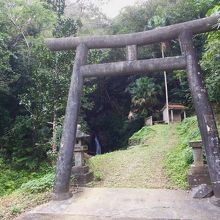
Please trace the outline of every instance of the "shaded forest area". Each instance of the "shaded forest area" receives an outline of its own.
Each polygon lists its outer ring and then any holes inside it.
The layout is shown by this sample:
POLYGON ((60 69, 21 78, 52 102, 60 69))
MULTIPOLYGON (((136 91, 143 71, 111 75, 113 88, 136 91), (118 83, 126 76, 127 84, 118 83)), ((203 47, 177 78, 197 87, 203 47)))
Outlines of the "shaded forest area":
MULTIPOLYGON (((0 121, 0 166, 5 169, 9 167, 15 170, 48 170, 54 163, 58 151, 67 97, 75 51, 51 52, 45 46, 44 39, 48 37, 59 37, 76 36, 92 34, 117 34, 144 31, 164 26, 208 16, 220 12, 220 0, 149 0, 143 3, 124 8, 118 16, 111 20, 101 13, 98 7, 87 0, 80 0, 73 4, 68 4, 63 0, 34 0, 30 1, 22 0, 0 0, 0 121), (73 9, 81 13, 76 14, 73 9)), ((126 147, 129 137, 143 126, 145 118, 153 114, 156 120, 160 120, 160 109, 165 105, 165 94, 163 73, 150 73, 143 76, 139 76, 90 79, 85 82, 80 119, 83 129, 93 137, 97 136, 105 152, 107 152, 126 147), (131 111, 134 116, 132 120, 128 120, 128 116, 131 111)), ((211 101, 216 105, 220 105, 220 30, 212 33, 199 35, 194 39, 204 72, 205 79, 211 101)), ((189 107, 189 113, 193 113, 193 107, 185 71, 176 71, 168 74, 168 81, 169 101, 181 103, 189 107)), ((126 50, 122 49, 110 49, 90 50, 88 63, 99 63, 126 60, 126 50)), ((139 47, 138 59, 161 57, 161 44, 139 47)), ((172 56, 181 54, 178 41, 164 42, 165 56, 172 56)))

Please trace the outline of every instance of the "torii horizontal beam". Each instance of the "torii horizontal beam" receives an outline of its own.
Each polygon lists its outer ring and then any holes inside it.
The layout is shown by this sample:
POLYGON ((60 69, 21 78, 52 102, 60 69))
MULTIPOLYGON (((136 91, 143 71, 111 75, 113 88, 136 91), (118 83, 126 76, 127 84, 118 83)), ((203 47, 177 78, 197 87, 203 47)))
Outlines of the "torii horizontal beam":
POLYGON ((169 70, 176 70, 185 69, 187 64, 186 62, 186 58, 183 56, 175 56, 177 57, 158 58, 154 59, 142 60, 126 61, 110 63, 100 64, 94 64, 81 66, 80 71, 80 72, 83 76, 84 77, 107 76, 114 76, 122 74, 123 75, 131 74, 144 73, 157 71, 164 70, 168 71, 169 70))
POLYGON ((108 48, 117 48, 124 47, 128 45, 138 45, 136 46, 144 45, 166 41, 172 39, 178 38, 179 35, 185 30, 192 30, 192 34, 197 34, 207 32, 216 29, 216 25, 220 16, 220 15, 217 15, 209 17, 195 20, 163 27, 148 31, 130 34, 110 35, 97 36, 79 37, 54 38, 47 39, 46 43, 50 50, 54 51, 67 50, 76 48, 79 44, 85 44, 89 49, 108 48))

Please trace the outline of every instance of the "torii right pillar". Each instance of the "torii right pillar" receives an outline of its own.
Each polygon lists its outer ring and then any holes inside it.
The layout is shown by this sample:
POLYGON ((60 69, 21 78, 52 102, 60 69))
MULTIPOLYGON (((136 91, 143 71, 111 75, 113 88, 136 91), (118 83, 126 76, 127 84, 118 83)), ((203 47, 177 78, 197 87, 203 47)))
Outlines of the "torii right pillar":
POLYGON ((193 43, 193 35, 191 30, 185 30, 180 34, 179 39, 181 47, 182 54, 186 56, 187 64, 187 73, 189 85, 193 99, 194 105, 198 120, 198 123, 202 139, 205 149, 208 166, 209 171, 213 189, 215 197, 220 199, 220 154, 219 137, 217 128, 213 112, 210 104, 208 99, 208 95, 203 80, 201 70, 193 43))

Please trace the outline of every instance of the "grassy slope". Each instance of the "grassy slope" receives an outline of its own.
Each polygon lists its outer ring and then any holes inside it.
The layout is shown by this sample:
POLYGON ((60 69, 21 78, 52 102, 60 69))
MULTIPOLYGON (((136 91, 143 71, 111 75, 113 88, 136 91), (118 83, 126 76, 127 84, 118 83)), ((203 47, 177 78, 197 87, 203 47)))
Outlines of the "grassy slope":
POLYGON ((20 191, 16 191, 11 194, 3 197, 0 197, 0 219, 5 220, 9 220, 13 219, 20 214, 31 209, 32 208, 44 203, 48 201, 50 197, 48 192, 34 194, 22 192, 20 191))
POLYGON ((49 190, 51 190, 54 180, 54 172, 52 168, 45 169, 41 170, 37 173, 28 173, 23 171, 17 172, 8 168, 0 177, 1 181, 0 182, 1 190, 3 191, 0 195, 0 219, 7 220, 14 219, 17 215, 49 200, 50 196, 49 190), (4 185, 4 179, 6 183, 4 185), (11 188, 5 188, 8 186, 11 188), (3 197, 2 194, 6 194, 3 197), (24 182, 22 185, 22 181, 24 182), (10 183, 11 185, 7 184, 10 183))
MULTIPOLYGON (((138 145, 130 147, 126 150, 117 151, 103 155, 94 157, 90 161, 90 166, 93 170, 95 172, 96 178, 100 180, 93 183, 94 186, 109 187, 132 187, 155 188, 174 188, 174 185, 169 181, 167 177, 164 173, 163 165, 163 161, 168 151, 176 145, 178 140, 178 136, 176 130, 176 124, 172 125, 156 125, 150 128, 152 129, 146 128, 142 129, 139 133, 135 135, 133 139, 137 139, 138 136, 141 140, 141 143, 138 145)), ((134 140, 130 141, 133 142, 134 140)))
POLYGON ((189 146, 189 142, 193 140, 201 140, 201 138, 197 123, 196 117, 190 117, 185 120, 180 124, 177 127, 177 131, 179 135, 179 139, 177 145, 173 148, 170 150, 165 159, 164 164, 166 174, 174 184, 178 187, 183 189, 188 188, 187 178, 187 174, 191 164, 193 163, 192 150, 189 146))
MULTIPOLYGON (((166 125, 158 125, 151 127, 145 127, 133 135, 130 141, 130 143, 134 145, 125 150, 118 151, 99 156, 93 157, 90 161, 90 167, 94 170, 97 181, 94 182, 90 185, 105 187, 132 187, 155 188, 186 188, 187 186, 186 176, 189 166, 192 162, 192 152, 188 145, 189 140, 200 139, 196 118, 192 117, 193 118, 187 118, 182 124, 166 125)), ((52 185, 52 174, 47 174, 47 175, 37 180, 31 181, 23 185, 23 190, 17 190, 8 196, 0 197, 0 219, 7 220, 13 219, 13 218, 21 213, 49 200, 49 192, 43 192, 44 190, 49 191, 52 185)))
POLYGON ((23 212, 28 210, 32 208, 49 200, 50 196, 50 191, 52 187, 54 180, 54 173, 49 173, 38 179, 29 180, 27 183, 22 184, 21 187, 11 193, 11 194, 0 197, 0 219, 7 220, 12 219, 23 212))
MULTIPOLYGON (((180 124, 177 127, 177 131, 179 135, 179 138, 178 143, 175 147, 170 150, 164 162, 165 170, 167 175, 170 179, 177 187, 182 188, 184 189, 188 187, 188 185, 186 177, 191 164, 193 163, 192 150, 189 146, 189 142, 193 140, 201 140, 201 138, 197 123, 197 120, 195 116, 194 117, 190 117, 185 120, 180 124)), ((220 125, 219 127, 218 125, 219 131, 220 134, 220 125)), ((205 161, 205 156, 204 158, 204 163, 205 161)), ((217 120, 218 124, 219 125, 219 120, 218 122, 217 120)))

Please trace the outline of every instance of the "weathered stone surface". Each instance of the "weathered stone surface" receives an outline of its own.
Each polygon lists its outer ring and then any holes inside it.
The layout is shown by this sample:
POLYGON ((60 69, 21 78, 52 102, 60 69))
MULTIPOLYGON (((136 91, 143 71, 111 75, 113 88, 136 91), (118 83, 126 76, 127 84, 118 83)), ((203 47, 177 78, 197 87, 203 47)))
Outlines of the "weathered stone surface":
POLYGON ((215 197, 220 198, 220 174, 219 170, 220 152, 220 143, 217 126, 215 120, 212 109, 210 104, 206 87, 205 88, 203 77, 199 63, 196 53, 195 47, 193 41, 193 36, 192 31, 188 29, 180 34, 179 38, 182 54, 186 56, 187 64, 187 76, 189 84, 189 87, 191 91, 193 102, 198 121, 198 125, 201 135, 203 144, 205 149, 207 162, 209 168, 209 172, 215 197))
POLYGON ((177 38, 182 31, 187 29, 191 29, 194 34, 211 31, 215 28, 217 29, 217 25, 220 15, 217 15, 209 17, 172 25, 164 27, 157 28, 153 30, 142 32, 130 34, 113 35, 93 36, 80 37, 76 37, 56 38, 46 39, 46 43, 50 50, 56 51, 63 50, 68 50, 76 48, 79 44, 85 44, 88 48, 92 49, 105 48, 120 48, 129 45, 144 45, 162 42, 166 42, 168 40, 177 38))
POLYGON ((52 193, 51 195, 51 199, 55 201, 61 201, 66 200, 72 197, 72 193, 71 192, 68 192, 64 193, 58 193, 60 194, 52 193))
POLYGON ((146 189, 127 189, 119 188, 121 189, 97 188, 80 188, 78 193, 75 193, 71 199, 64 201, 52 201, 37 208, 15 220, 148 220, 175 220, 179 219, 184 220, 220 220, 220 209, 212 204, 210 202, 210 198, 199 200, 192 199, 190 194, 185 191, 181 190, 146 189))
POLYGON ((197 166, 191 165, 190 173, 193 174, 209 174, 208 167, 207 165, 197 166))
POLYGON ((88 49, 85 45, 79 45, 77 48, 73 70, 68 97, 65 117, 64 121, 63 130, 57 164, 56 174, 54 186, 54 193, 57 195, 54 197, 62 198, 63 195, 69 192, 71 172, 72 167, 71 166, 73 158, 73 153, 74 147, 76 140, 76 136, 78 116, 80 108, 80 98, 82 94, 83 84, 83 78, 79 71, 80 66, 84 65, 87 59, 88 49))
POLYGON ((191 189, 192 188, 198 186, 202 184, 204 184, 211 185, 210 174, 209 176, 208 167, 206 165, 200 166, 194 166, 192 165, 190 170, 188 174, 188 183, 191 189))
POLYGON ((78 167, 74 166, 72 169, 72 173, 73 175, 78 174, 82 174, 90 172, 89 171, 89 167, 87 166, 78 167))
POLYGON ((212 185, 211 184, 210 178, 208 174, 198 174, 190 175, 189 173, 188 177, 188 181, 190 188, 196 187, 202 184, 212 185))
POLYGON ((220 207, 220 199, 215 197, 214 195, 210 200, 210 203, 214 205, 215 206, 220 207))
POLYGON ((76 174, 74 176, 75 182, 78 186, 82 186, 80 187, 86 186, 86 184, 92 181, 94 177, 93 172, 86 172, 88 173, 84 173, 76 174))
POLYGON ((92 171, 91 173, 89 170, 89 167, 88 166, 76 167, 76 166, 72 168, 72 174, 74 177, 74 182, 79 186, 84 186, 88 183, 92 181, 94 176, 92 171))
POLYGON ((202 184, 198 186, 193 188, 192 191, 192 197, 198 199, 207 198, 212 196, 213 194, 213 190, 211 186, 206 184, 202 184))

